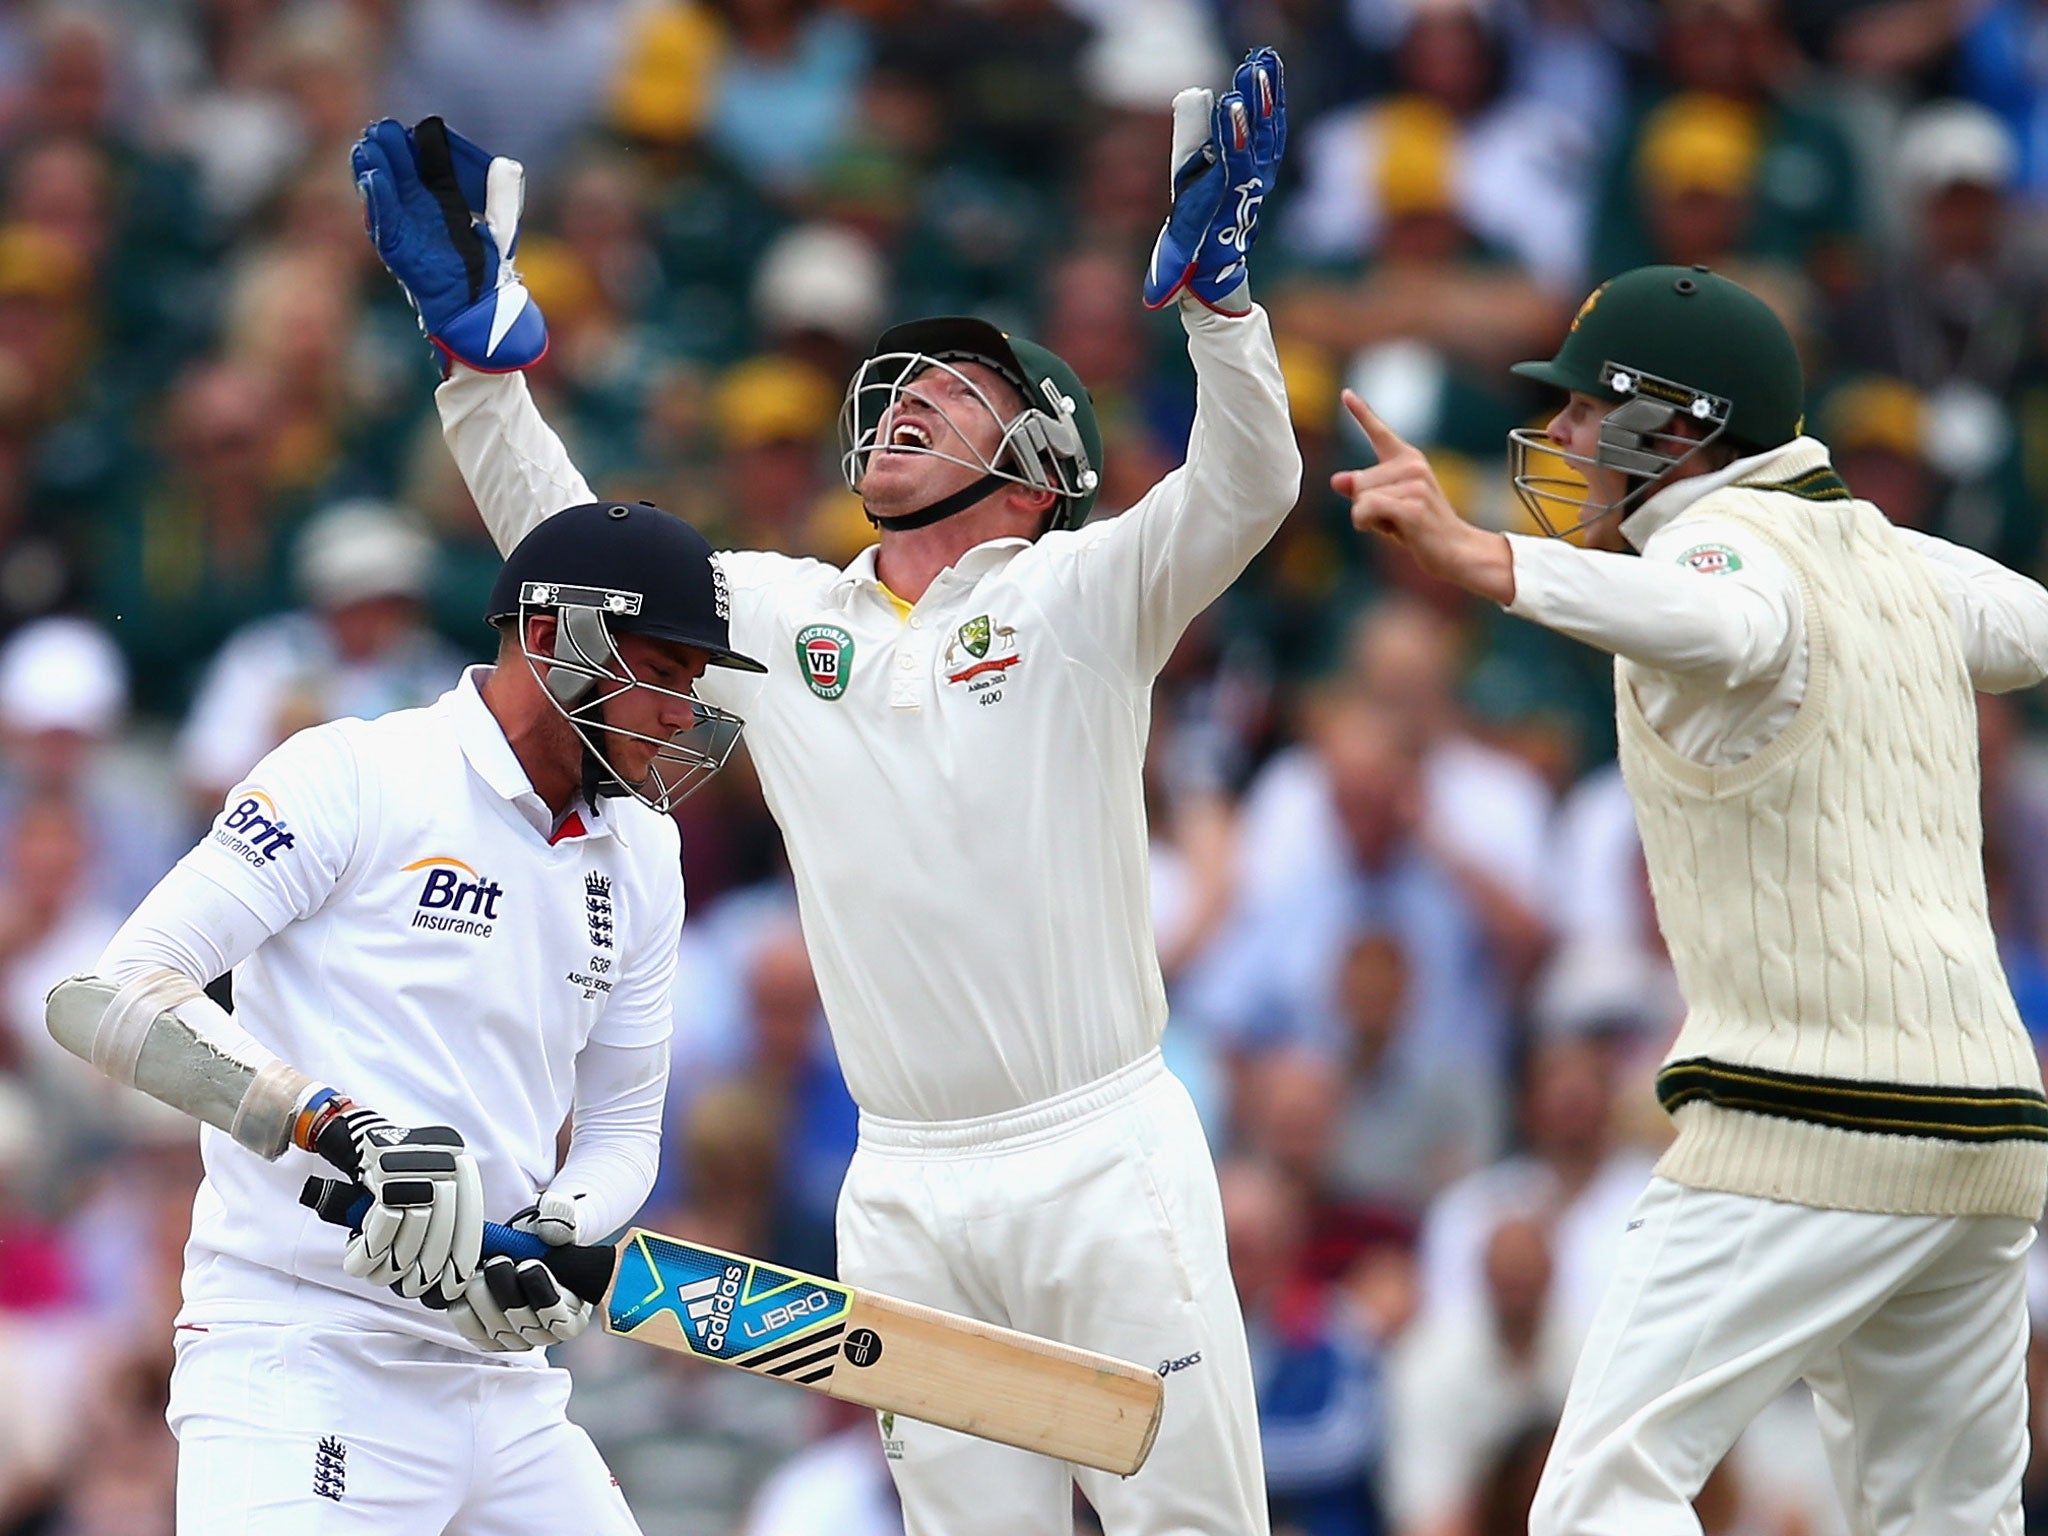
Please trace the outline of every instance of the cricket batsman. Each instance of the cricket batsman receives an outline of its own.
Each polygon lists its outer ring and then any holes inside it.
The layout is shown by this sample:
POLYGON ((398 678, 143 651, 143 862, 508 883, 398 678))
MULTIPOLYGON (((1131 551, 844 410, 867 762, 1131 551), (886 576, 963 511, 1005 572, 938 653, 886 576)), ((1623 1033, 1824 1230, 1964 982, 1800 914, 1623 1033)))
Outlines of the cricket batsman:
POLYGON ((485 1216, 505 1218, 551 1245, 602 1238, 637 1211, 656 1173, 683 892, 672 804, 718 768, 740 725, 692 693, 707 668, 759 669, 730 645, 725 589, 701 534, 655 507, 598 503, 561 511, 514 549, 495 584, 488 615, 502 635, 495 666, 472 669, 432 707, 305 729, 271 752, 234 791, 210 831, 135 910, 89 975, 60 983, 47 1005, 52 1034, 107 1073, 201 1119, 204 1170, 188 1244, 168 1417, 179 1442, 178 1528, 195 1536, 442 1536, 549 1531, 631 1536, 638 1528, 594 1446, 563 1414, 570 1382, 541 1352, 587 1327, 593 1310, 533 1259, 479 1258, 485 1216), (332 1164, 366 1185, 374 1202, 352 1238, 299 1205, 301 1183, 332 1164), (201 988, 232 968, 237 1011, 230 1017, 201 988), (573 1114, 573 1133, 558 1167, 556 1134, 573 1114))
POLYGON ((1837 477, 1824 444, 1802 434, 1803 375, 1790 335, 1760 299, 1703 266, 1626 271, 1589 296, 1553 358, 1515 368, 1569 396, 1545 433, 1513 433, 1517 489, 1543 528, 1587 543, 1486 532, 1456 516, 1423 456, 1347 395, 1379 463, 1333 477, 1358 526, 1402 543, 1425 570, 1614 655, 1621 765, 1635 805, 1659 921, 1689 1009, 1657 1084, 1678 1133, 1626 1225, 1619 1263, 1576 1370, 1530 1523, 1537 1536, 1660 1536, 1701 1531, 1690 1502, 1750 1419, 1796 1379, 1810 1385, 1849 1526, 1857 1532, 2018 1536, 2027 1445, 2025 1255, 2048 1192, 2048 1100, 1993 942, 1983 870, 1975 693, 2030 687, 2048 676, 2048 591, 1981 555, 1893 524, 1837 477))
MULTIPOLYGON (((1260 49, 1219 100, 1198 89, 1175 99, 1172 209, 1145 279, 1145 302, 1179 310, 1200 399, 1185 463, 1119 517, 1087 526, 1103 465, 1089 393, 1065 362, 1039 345, 968 317, 915 320, 888 330, 848 385, 842 418, 845 474, 879 530, 879 542, 843 568, 771 553, 722 553, 735 645, 767 660, 764 676, 706 675, 704 697, 745 716, 766 799, 787 838, 807 944, 862 1130, 838 1209, 840 1277, 851 1283, 1149 1364, 1167 1377, 1163 1426, 1144 1469, 1125 1481, 895 1417, 881 1432, 912 1536, 1065 1536, 1076 1475, 1112 1536, 1265 1532, 1267 1523, 1249 1358, 1225 1259, 1216 1175, 1190 1100, 1158 1055, 1166 1007, 1149 914, 1141 768, 1153 681, 1187 624, 1234 580, 1295 502, 1300 470, 1270 326, 1248 295, 1245 260, 1286 139, 1280 60, 1260 49)), ((428 121, 372 125, 355 156, 373 239, 449 366, 438 400, 451 450, 501 548, 589 490, 515 371, 538 358, 545 330, 511 270, 520 171, 428 121)))

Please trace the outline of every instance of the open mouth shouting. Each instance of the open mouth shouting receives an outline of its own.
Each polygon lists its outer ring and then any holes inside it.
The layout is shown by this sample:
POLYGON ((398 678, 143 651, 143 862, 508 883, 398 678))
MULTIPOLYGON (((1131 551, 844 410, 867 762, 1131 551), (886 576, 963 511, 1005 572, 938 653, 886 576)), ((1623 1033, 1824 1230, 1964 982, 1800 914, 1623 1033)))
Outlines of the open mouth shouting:
POLYGON ((914 420, 904 419, 894 423, 883 451, 885 455, 901 450, 928 451, 933 447, 933 436, 929 429, 914 420))

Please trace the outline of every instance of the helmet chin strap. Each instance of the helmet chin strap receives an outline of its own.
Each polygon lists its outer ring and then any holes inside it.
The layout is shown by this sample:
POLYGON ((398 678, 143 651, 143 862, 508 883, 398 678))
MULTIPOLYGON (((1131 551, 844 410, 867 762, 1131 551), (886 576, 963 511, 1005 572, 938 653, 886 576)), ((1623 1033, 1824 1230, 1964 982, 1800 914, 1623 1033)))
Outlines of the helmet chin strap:
POLYGON ((1000 487, 1011 482, 1008 477, 991 472, 985 474, 965 487, 916 511, 900 515, 878 516, 864 506, 864 512, 871 524, 878 528, 894 531, 907 531, 931 525, 956 514, 976 504, 1000 487))
POLYGON ((586 805, 596 806, 600 797, 614 797, 632 795, 631 788, 618 779, 586 743, 582 753, 582 775, 580 789, 586 805))

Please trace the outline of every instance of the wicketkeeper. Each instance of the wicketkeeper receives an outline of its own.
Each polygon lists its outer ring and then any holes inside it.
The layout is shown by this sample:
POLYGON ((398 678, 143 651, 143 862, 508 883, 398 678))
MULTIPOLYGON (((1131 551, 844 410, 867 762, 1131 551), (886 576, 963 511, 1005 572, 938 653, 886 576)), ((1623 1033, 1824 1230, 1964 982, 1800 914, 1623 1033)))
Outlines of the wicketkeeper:
MULTIPOLYGON (((1164 1423, 1148 1464, 1131 1479, 1077 1474, 1112 1535, 1263 1532, 1267 1525, 1249 1361, 1225 1258, 1215 1173, 1189 1097, 1158 1056, 1166 1007, 1151 925, 1141 776, 1153 681, 1187 624, 1234 580, 1295 502, 1300 469, 1270 327, 1248 295, 1245 260, 1286 139, 1280 60, 1264 49, 1246 58, 1229 93, 1185 92, 1174 103, 1173 207, 1143 284, 1148 305, 1178 307, 1200 386, 1187 462, 1116 519, 1085 524, 1101 483, 1101 439, 1085 384, 1051 351, 972 317, 918 319, 885 332, 848 387, 843 415, 846 478, 879 530, 879 542, 842 569, 771 553, 723 553, 735 644, 768 660, 763 678, 705 677, 705 697, 746 715, 753 757, 791 855, 805 932, 842 1067, 862 1112, 860 1144, 841 1196, 838 1237, 845 1280, 1145 1363, 1167 1375, 1164 1423)), ((449 367, 438 397, 448 443, 500 547, 589 490, 517 376, 545 344, 510 270, 518 221, 517 172, 429 121, 374 124, 355 155, 374 239, 449 367)), ((1071 1528, 1074 1468, 896 1417, 883 1439, 913 1536, 1062 1536, 1071 1528)))

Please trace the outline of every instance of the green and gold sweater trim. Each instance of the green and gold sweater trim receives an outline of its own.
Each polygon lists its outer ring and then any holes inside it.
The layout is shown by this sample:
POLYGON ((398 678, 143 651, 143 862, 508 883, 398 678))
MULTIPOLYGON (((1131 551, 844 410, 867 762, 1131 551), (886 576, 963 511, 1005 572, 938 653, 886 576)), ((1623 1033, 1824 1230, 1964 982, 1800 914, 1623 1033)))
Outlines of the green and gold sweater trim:
POLYGON ((1785 480, 1768 482, 1754 481, 1741 482, 1741 488, 1755 491, 1784 493, 1815 501, 1844 501, 1853 499, 1853 494, 1831 466, 1824 464, 1785 480))
POLYGON ((1668 1113, 1688 1103, 1704 1101, 1720 1107, 1851 1131, 1974 1143, 2007 1140, 2048 1141, 2048 1097, 2029 1089, 1893 1084, 1826 1078, 1753 1067, 1732 1067, 1703 1057, 1668 1063, 1657 1076, 1657 1096, 1668 1113))

